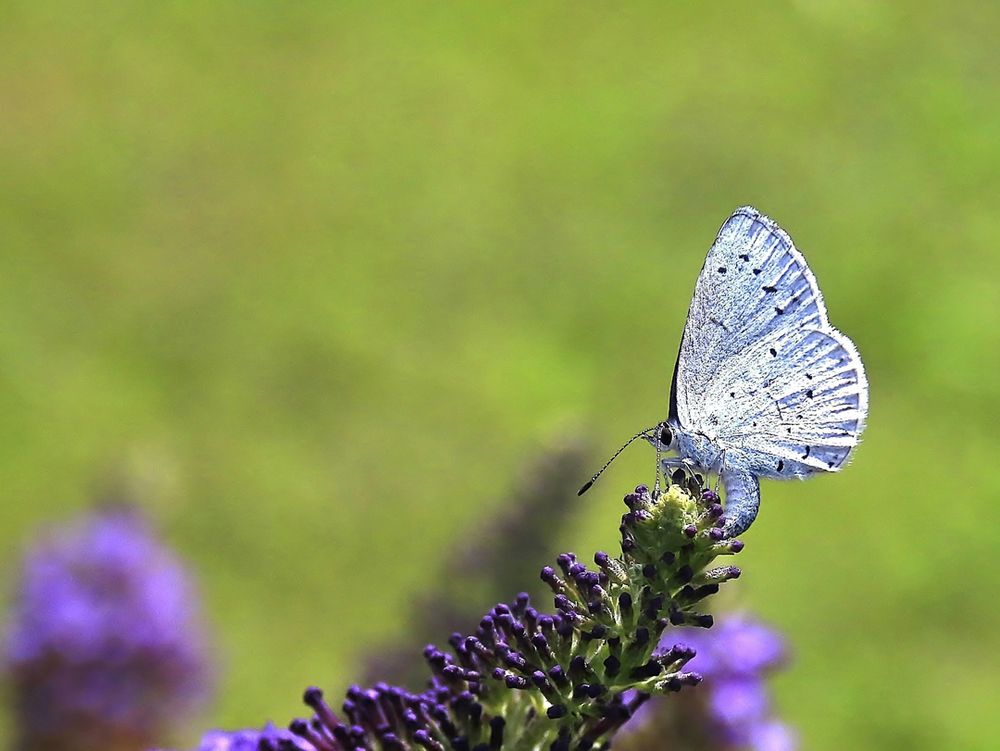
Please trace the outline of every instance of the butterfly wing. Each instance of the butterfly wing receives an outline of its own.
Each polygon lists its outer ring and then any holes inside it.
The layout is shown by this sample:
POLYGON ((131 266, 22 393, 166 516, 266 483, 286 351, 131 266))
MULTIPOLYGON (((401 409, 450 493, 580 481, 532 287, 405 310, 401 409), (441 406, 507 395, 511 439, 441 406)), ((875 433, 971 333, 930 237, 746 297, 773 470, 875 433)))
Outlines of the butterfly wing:
POLYGON ((671 414, 686 430, 710 434, 726 452, 725 463, 758 475, 784 477, 840 468, 859 438, 867 412, 867 383, 860 358, 852 342, 829 324, 821 294, 807 263, 779 225, 750 207, 740 208, 723 224, 697 281, 679 351, 671 392, 671 414))

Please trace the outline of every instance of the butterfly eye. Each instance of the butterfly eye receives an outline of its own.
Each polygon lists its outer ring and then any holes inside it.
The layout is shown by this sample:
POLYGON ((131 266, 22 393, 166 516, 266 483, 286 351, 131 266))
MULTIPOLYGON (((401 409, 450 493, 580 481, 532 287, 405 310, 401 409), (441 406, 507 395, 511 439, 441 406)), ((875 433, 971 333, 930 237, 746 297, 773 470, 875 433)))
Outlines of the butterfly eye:
POLYGON ((658 438, 659 442, 664 446, 670 446, 672 439, 672 433, 668 425, 664 424, 660 426, 658 438))

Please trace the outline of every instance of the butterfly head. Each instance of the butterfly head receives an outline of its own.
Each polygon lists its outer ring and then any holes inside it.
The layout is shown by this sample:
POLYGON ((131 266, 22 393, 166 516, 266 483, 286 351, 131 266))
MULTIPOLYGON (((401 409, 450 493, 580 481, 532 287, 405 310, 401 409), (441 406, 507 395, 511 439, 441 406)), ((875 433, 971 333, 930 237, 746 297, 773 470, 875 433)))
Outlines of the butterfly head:
POLYGON ((668 451, 676 449, 674 433, 674 428, 668 421, 664 421, 655 426, 655 428, 644 435, 645 438, 652 446, 660 451, 668 451))

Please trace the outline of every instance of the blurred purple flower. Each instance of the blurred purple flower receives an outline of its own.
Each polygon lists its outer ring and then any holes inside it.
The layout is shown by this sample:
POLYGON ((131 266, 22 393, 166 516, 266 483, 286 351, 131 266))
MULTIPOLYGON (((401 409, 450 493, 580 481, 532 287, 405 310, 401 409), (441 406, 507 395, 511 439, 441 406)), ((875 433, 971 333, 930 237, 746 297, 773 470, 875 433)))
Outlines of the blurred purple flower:
POLYGON ((721 619, 712 630, 690 629, 682 630, 672 641, 679 640, 695 648, 698 653, 689 665, 694 670, 709 675, 717 675, 751 677, 779 666, 786 656, 786 646, 783 638, 776 631, 744 615, 733 614, 721 619))
POLYGON ((665 652, 678 643, 696 649, 696 654, 686 667, 703 675, 704 681, 696 691, 665 701, 659 698, 646 702, 615 738, 615 746, 622 751, 646 751, 665 737, 675 738, 678 749, 709 749, 767 751, 795 751, 798 742, 789 727, 773 717, 766 680, 769 673, 781 666, 787 655, 786 641, 775 630, 745 615, 735 614, 719 618, 712 629, 679 629, 666 632, 658 651, 665 652))
POLYGON ((136 751, 162 742, 206 700, 208 692, 207 648, 199 620, 197 599, 182 565, 153 535, 138 512, 126 506, 114 506, 75 523, 43 534, 25 557, 8 630, 4 660, 12 685, 13 713, 19 749, 74 751, 136 751))
POLYGON ((313 751, 313 747, 287 730, 279 730, 273 724, 269 724, 261 730, 244 730, 232 732, 218 731, 211 731, 203 736, 197 751, 260 751, 260 749, 278 749, 285 748, 303 751, 313 751))
POLYGON ((796 736, 787 725, 779 721, 774 721, 759 723, 752 728, 747 739, 747 745, 756 751, 795 751, 798 745, 796 736))
MULTIPOLYGON (((747 726, 752 726, 759 718, 764 716, 769 707, 769 697, 762 678, 736 677, 721 677, 717 675, 711 679, 709 705, 713 715, 724 728, 740 730, 747 726)), ((742 737, 744 733, 738 733, 734 737, 742 737)))

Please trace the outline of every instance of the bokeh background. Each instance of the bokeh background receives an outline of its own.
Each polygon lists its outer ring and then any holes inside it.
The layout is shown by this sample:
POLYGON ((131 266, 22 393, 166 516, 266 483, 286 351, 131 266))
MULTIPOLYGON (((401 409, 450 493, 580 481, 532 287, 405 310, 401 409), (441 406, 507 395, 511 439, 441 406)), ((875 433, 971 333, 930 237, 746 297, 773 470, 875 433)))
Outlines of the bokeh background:
MULTIPOLYGON (((752 202, 791 232, 821 281, 833 322, 856 340, 870 372, 872 408, 866 439, 846 473, 803 483, 766 483, 761 517, 746 538, 740 601, 789 634, 797 661, 775 684, 781 711, 810 749, 989 748, 995 744, 1000 617, 996 574, 1000 377, 1000 52, 1000 8, 990 4, 825 2, 592 5, 588 4, 241 2, 113 3, 5 2, 0 39, 0 577, 8 592, 20 549, 39 524, 88 508, 109 486, 127 486, 196 569, 224 665, 219 702, 206 710, 204 725, 252 726, 297 715, 303 685, 342 686, 360 673, 364 650, 407 631, 407 602, 433 584, 454 542, 498 510, 520 467, 551 442, 585 435, 596 465, 627 436, 665 416, 670 373, 694 280, 719 224, 736 205, 752 202)), ((551 534, 551 553, 614 548, 622 493, 652 475, 649 451, 632 448, 551 534)))

